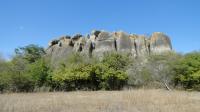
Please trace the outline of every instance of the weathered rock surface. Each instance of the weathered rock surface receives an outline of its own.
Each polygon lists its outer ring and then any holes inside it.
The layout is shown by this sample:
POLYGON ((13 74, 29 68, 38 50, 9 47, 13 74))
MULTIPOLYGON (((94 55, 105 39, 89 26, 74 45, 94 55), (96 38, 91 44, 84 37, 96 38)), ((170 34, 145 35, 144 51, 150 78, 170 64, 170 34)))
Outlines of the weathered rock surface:
POLYGON ((150 37, 143 35, 128 34, 124 32, 120 31, 121 32, 110 32, 93 30, 91 34, 86 37, 80 34, 77 34, 72 37, 68 36, 63 36, 58 39, 53 40, 49 42, 49 46, 46 51, 47 55, 51 56, 51 59, 54 60, 64 57, 66 57, 72 53, 75 52, 79 52, 90 57, 93 56, 98 56, 96 57, 102 56, 106 53, 112 52, 127 53, 131 54, 132 56, 137 57, 147 56, 151 54, 158 53, 168 52, 172 50, 172 47, 171 42, 169 37, 163 33, 157 32, 153 33, 150 37))
POLYGON ((97 56, 101 56, 105 53, 108 52, 112 52, 116 50, 115 45, 115 40, 114 36, 110 33, 108 32, 104 32, 104 31, 100 33, 99 34, 97 38, 96 36, 96 40, 92 43, 94 44, 92 44, 94 49, 93 50, 92 55, 97 56))
POLYGON ((116 40, 116 51, 121 52, 131 53, 131 50, 133 46, 132 45, 131 40, 131 39, 128 34, 127 34, 123 32, 116 32, 114 33, 116 40))
POLYGON ((150 51, 154 53, 161 53, 163 52, 172 50, 172 47, 170 39, 168 36, 160 32, 155 32, 155 34, 154 32, 150 38, 150 51))

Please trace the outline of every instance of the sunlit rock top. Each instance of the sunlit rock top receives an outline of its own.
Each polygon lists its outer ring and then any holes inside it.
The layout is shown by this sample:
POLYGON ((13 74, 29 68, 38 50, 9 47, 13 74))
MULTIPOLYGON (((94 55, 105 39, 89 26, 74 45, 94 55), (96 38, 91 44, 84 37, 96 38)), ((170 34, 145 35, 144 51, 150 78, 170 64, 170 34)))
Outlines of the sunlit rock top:
POLYGON ((147 56, 151 54, 155 54, 160 53, 172 51, 172 47, 170 38, 165 34, 160 32, 156 32, 154 33, 150 36, 143 35, 129 34, 121 31, 115 32, 109 32, 105 31, 93 30, 90 35, 85 35, 77 34, 73 36, 68 36, 68 35, 60 37, 57 39, 53 40, 49 42, 49 45, 46 51, 47 55, 49 55, 54 59, 68 56, 70 54, 73 52, 78 52, 82 54, 90 57, 93 56, 103 56, 104 53, 114 52, 123 53, 127 53, 134 57, 147 56))

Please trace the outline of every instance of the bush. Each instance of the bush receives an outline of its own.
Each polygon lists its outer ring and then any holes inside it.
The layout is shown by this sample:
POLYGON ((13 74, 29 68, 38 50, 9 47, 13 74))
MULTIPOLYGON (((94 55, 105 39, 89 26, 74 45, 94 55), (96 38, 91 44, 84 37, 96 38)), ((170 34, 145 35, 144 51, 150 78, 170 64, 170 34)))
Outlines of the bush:
POLYGON ((196 90, 200 91, 200 70, 192 74, 188 80, 188 83, 189 81, 191 85, 194 90, 196 90))
POLYGON ((0 75, 0 92, 3 92, 8 90, 10 85, 10 77, 8 73, 7 74, 7 70, 6 72, 1 72, 0 75))
POLYGON ((47 75, 48 77, 48 72, 49 68, 46 65, 46 64, 42 58, 44 52, 43 48, 39 47, 35 45, 30 45, 16 49, 16 53, 12 60, 7 62, 1 62, 1 59, 0 62, 0 91, 4 91, 23 92, 27 92, 35 90, 33 89, 35 88, 43 86, 47 81, 46 80, 47 75))
POLYGON ((34 90, 34 82, 31 76, 22 72, 17 72, 19 73, 13 73, 11 76, 11 85, 10 89, 15 92, 29 92, 34 90))
POLYGON ((55 90, 65 90, 70 91, 68 90, 84 89, 84 88, 87 83, 86 83, 89 79, 90 66, 88 65, 75 65, 73 66, 72 66, 68 68, 62 68, 57 70, 53 72, 52 81, 54 82, 54 86, 53 84, 55 90))
POLYGON ((124 85, 124 83, 125 85, 128 78, 127 75, 124 71, 118 70, 117 71, 113 69, 107 69, 109 70, 105 73, 104 74, 102 77, 103 77, 102 80, 103 78, 102 86, 103 84, 102 88, 108 90, 117 90, 121 89, 124 85))
POLYGON ((28 65, 26 66, 28 66, 26 72, 30 77, 31 75, 31 77, 34 82, 34 84, 35 88, 39 88, 44 86, 48 86, 47 80, 48 74, 49 76, 50 69, 44 59, 41 59, 37 61, 28 65))
POLYGON ((50 66, 52 64, 51 57, 44 56, 44 49, 35 45, 30 45, 16 49, 16 53, 12 60, 7 62, 0 58, 0 92, 8 91, 21 92, 58 90, 60 91, 85 90, 98 90, 102 89, 107 90, 119 90, 125 85, 136 87, 146 86, 149 87, 172 87, 172 85, 179 86, 180 84, 183 88, 191 90, 200 90, 200 52, 195 52, 184 55, 185 56, 178 55, 175 53, 169 53, 158 55, 150 55, 148 58, 140 57, 133 59, 128 55, 124 54, 112 53, 106 53, 100 60, 93 57, 91 58, 86 57, 82 54, 76 53, 71 54, 69 57, 61 59, 56 63, 60 63, 60 65, 50 66), (47 62, 48 57, 49 59, 47 62))
POLYGON ((167 54, 155 55, 150 55, 147 59, 143 59, 139 58, 135 59, 127 71, 129 77, 128 84, 131 86, 141 87, 145 86, 150 87, 152 86, 153 88, 162 87, 162 88, 170 85, 172 86, 173 84, 173 75, 174 77, 173 65, 174 61, 176 61, 180 56, 174 53, 165 53, 167 54))
POLYGON ((152 80, 152 75, 149 70, 145 67, 139 66, 141 67, 137 66, 138 67, 134 66, 130 66, 132 67, 127 70, 128 78, 128 86, 137 87, 146 86, 151 83, 152 83, 153 79, 152 80))
POLYGON ((98 64, 97 64, 93 67, 95 67, 94 72, 95 76, 98 76, 98 80, 99 78, 101 82, 100 81, 99 86, 101 89, 110 90, 117 90, 121 89, 124 85, 125 84, 126 84, 128 78, 126 73, 124 71, 120 70, 116 70, 113 68, 112 68, 106 64, 102 63, 98 64))
POLYGON ((9 79, 8 70, 9 72, 8 68, 8 64, 2 59, 1 58, 0 56, 0 72, 1 70, 0 75, 0 92, 2 92, 6 90, 7 88, 8 90, 9 84, 9 79))
POLYGON ((56 85, 56 86, 53 87, 59 87, 54 89, 61 90, 68 90, 66 91, 73 90, 81 90, 79 89, 86 90, 97 90, 101 89, 112 90, 121 89, 125 83, 127 79, 127 74, 126 76, 125 72, 118 70, 117 71, 103 64, 98 64, 94 65, 90 64, 82 64, 84 65, 73 66, 69 68, 63 68, 54 72, 54 74, 52 78, 56 85))
POLYGON ((110 67, 116 70, 125 70, 127 66, 131 63, 131 60, 129 56, 125 54, 125 55, 120 54, 116 53, 107 53, 109 54, 105 54, 102 60, 102 64, 103 63, 109 67, 110 67))
POLYGON ((187 54, 184 57, 177 61, 176 62, 174 65, 175 65, 174 69, 175 73, 176 74, 174 79, 176 87, 178 85, 184 86, 183 87, 186 89, 191 89, 196 90, 198 89, 199 91, 200 77, 199 79, 200 63, 200 52, 195 52, 187 54))

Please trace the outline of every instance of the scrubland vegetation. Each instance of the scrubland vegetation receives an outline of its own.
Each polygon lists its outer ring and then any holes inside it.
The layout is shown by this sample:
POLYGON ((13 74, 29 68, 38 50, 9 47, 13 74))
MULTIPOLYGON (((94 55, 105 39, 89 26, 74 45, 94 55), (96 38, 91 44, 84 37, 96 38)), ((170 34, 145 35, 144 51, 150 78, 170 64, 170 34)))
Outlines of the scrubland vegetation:
POLYGON ((0 112, 199 112, 200 108, 200 93, 196 92, 174 91, 158 90, 138 89, 140 90, 120 91, 96 91, 90 92, 86 91, 68 92, 59 92, 51 93, 53 92, 41 93, 24 93, 4 94, 0 95, 0 112))
POLYGON ((134 58, 126 54, 110 53, 104 55, 101 60, 94 58, 96 57, 89 58, 78 53, 72 54, 68 57, 63 57, 63 59, 59 59, 60 61, 58 65, 53 65, 55 64, 50 61, 50 57, 46 56, 43 48, 36 45, 29 45, 24 47, 16 49, 14 57, 9 61, 5 61, 4 59, 0 59, 0 92, 27 92, 50 91, 63 91, 86 90, 118 90, 126 88, 165 88, 170 89, 191 90, 200 91, 200 52, 193 52, 183 55, 175 53, 167 53, 160 55, 151 55, 144 58, 134 58))
POLYGON ((2 58, 0 60, 0 92, 5 94, 0 94, 0 112, 103 112, 173 112, 198 112, 200 109, 200 94, 194 91, 200 91, 200 52, 192 52, 184 55, 171 52, 158 55, 152 55, 145 57, 138 57, 134 58, 127 54, 110 53, 105 55, 100 59, 93 57, 90 58, 79 53, 71 54, 71 56, 56 60, 56 63, 51 61, 51 57, 47 56, 43 48, 36 45, 29 45, 24 47, 16 49, 14 57, 9 61, 7 61, 2 58), (174 90, 172 91, 168 91, 163 89, 174 90))

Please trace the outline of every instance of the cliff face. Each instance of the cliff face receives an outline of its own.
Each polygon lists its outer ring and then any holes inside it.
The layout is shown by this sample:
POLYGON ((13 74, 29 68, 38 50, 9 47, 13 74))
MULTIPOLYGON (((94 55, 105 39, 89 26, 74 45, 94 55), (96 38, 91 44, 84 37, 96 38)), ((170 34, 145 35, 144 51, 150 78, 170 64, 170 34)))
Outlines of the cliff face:
POLYGON ((71 36, 65 36, 61 37, 58 39, 53 40, 49 42, 49 45, 46 51, 47 55, 51 56, 53 60, 68 56, 69 55, 73 52, 79 52, 84 55, 91 57, 92 56, 103 56, 104 53, 109 52, 129 53, 131 56, 138 57, 147 56, 154 53, 155 54, 159 53, 168 52, 172 50, 172 47, 170 39, 168 36, 162 33, 158 32, 153 33, 150 37, 143 35, 128 34, 124 32, 116 32, 96 31, 92 31, 90 35, 85 36, 78 34, 74 36, 70 37, 71 36))

